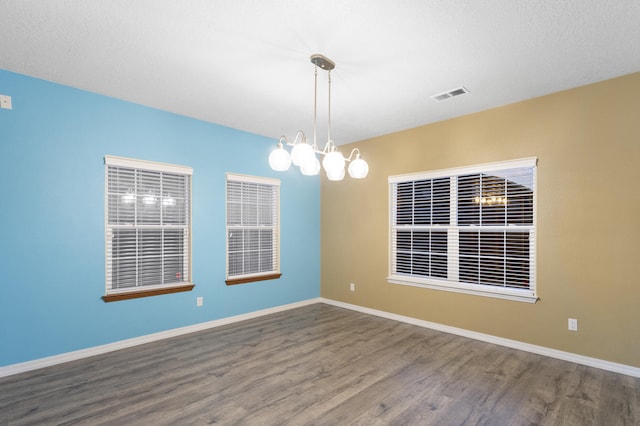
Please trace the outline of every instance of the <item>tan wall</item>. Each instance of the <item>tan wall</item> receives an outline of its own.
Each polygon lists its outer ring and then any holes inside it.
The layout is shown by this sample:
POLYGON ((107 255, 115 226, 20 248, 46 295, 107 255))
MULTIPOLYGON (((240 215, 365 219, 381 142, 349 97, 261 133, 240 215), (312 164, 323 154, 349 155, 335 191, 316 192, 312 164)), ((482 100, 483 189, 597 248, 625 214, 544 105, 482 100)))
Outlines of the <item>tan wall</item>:
POLYGON ((340 183, 321 181, 321 216, 322 248, 321 293, 323 297, 433 322, 633 366, 640 366, 640 74, 635 74, 341 147, 343 153, 359 146, 370 167, 370 175, 364 180, 346 179, 340 183), (514 159, 538 157, 537 289, 540 300, 532 304, 387 283, 389 218, 387 177, 393 175, 514 159), (567 331, 567 318, 578 318, 579 332, 567 331), (356 283, 356 292, 349 292, 349 282, 356 283))

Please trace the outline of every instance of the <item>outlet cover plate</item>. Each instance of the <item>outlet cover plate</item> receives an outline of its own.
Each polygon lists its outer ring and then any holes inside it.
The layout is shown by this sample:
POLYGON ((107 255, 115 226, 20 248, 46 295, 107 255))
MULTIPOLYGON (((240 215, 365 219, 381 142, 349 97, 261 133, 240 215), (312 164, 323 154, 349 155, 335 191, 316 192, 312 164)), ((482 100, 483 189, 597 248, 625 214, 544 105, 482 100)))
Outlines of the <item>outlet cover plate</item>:
POLYGON ((5 95, 0 95, 0 108, 3 109, 12 109, 12 103, 11 96, 5 95))

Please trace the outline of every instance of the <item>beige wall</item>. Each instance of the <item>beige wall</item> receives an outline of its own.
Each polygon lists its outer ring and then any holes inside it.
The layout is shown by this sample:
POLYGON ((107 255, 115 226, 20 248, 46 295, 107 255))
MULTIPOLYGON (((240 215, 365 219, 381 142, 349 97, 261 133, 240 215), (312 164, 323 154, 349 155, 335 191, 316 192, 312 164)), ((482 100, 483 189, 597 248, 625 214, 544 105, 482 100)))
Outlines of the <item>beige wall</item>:
MULTIPOLYGON (((339 183, 322 180, 321 197, 322 265, 321 293, 323 297, 420 319, 619 363, 640 367, 640 161, 640 72, 627 76, 341 147, 343 153, 359 146, 370 167, 370 175, 364 180, 346 179, 339 183), (532 304, 391 284, 387 283, 389 218, 387 177, 393 175, 514 159, 538 157, 537 291, 540 301, 532 304), (579 332, 568 332, 566 322, 569 317, 578 319, 579 332), (356 283, 356 292, 349 292, 349 282, 356 283)), ((444 102, 465 102, 463 98, 444 102)))

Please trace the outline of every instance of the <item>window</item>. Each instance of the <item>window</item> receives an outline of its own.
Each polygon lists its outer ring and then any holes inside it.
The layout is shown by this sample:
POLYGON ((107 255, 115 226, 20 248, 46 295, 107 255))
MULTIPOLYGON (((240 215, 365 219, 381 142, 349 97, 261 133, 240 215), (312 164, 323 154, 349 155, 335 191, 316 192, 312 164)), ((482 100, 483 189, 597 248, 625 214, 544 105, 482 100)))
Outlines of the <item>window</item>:
POLYGON ((532 302, 536 301, 535 282, 535 206, 536 158, 390 177, 390 274, 388 281, 392 283, 413 285, 532 302))
POLYGON ((194 287, 191 281, 191 183, 192 169, 187 167, 107 156, 105 160, 105 194, 106 294, 102 300, 110 301, 190 290, 194 287))
POLYGON ((279 250, 279 196, 280 180, 231 174, 227 174, 227 266, 226 281, 227 285, 278 278, 280 277, 279 250))

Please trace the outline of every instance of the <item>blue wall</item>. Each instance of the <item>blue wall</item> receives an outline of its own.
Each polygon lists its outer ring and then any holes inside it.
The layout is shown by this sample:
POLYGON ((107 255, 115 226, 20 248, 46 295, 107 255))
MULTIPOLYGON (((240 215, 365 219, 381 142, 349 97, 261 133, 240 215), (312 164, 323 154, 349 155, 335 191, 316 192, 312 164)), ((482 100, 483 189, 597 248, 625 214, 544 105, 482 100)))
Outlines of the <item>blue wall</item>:
POLYGON ((0 109, 0 366, 22 362, 316 297, 320 295, 320 181, 318 177, 302 177, 296 169, 281 173, 271 171, 266 160, 276 142, 267 138, 0 70, 0 94, 12 96, 13 110, 0 109), (110 303, 101 300, 104 290, 104 171, 103 158, 106 154, 190 166, 194 169, 192 226, 193 278, 196 285, 193 291, 110 303), (281 178, 281 279, 226 287, 225 282, 225 172, 281 178), (196 307, 196 296, 204 297, 204 307, 196 307))

